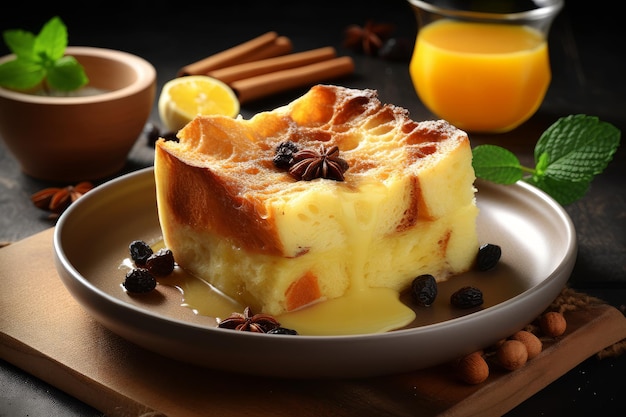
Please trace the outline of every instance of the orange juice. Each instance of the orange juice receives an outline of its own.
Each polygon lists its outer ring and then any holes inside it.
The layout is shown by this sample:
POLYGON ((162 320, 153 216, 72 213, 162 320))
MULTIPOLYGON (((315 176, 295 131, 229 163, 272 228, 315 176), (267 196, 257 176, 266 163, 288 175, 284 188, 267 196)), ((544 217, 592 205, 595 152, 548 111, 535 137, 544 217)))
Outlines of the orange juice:
POLYGON ((528 119, 536 112, 544 97, 551 79, 547 44, 544 36, 533 28, 516 25, 461 22, 449 20, 440 20, 424 27, 419 31, 410 65, 410 73, 416 90, 423 103, 435 114, 461 129, 478 132, 504 132, 513 129, 528 119))

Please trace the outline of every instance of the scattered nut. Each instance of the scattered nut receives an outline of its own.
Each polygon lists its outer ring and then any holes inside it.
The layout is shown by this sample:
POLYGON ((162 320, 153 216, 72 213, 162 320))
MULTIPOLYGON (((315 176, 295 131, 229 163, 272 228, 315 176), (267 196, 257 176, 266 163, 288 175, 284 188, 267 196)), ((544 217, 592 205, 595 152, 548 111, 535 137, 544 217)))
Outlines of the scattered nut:
POLYGON ((468 384, 480 384, 488 378, 491 366, 496 364, 509 371, 513 371, 523 367, 527 362, 540 354, 543 349, 543 342, 538 336, 540 331, 544 337, 558 337, 565 333, 567 325, 564 315, 560 312, 552 311, 539 316, 535 321, 512 335, 494 342, 486 352, 476 351, 456 361, 455 366, 457 378, 468 384))
POLYGON ((511 338, 513 340, 517 340, 521 342, 525 345, 527 352, 528 360, 532 359, 541 353, 543 345, 540 339, 529 331, 521 330, 512 335, 511 338))
POLYGON ((543 334, 550 337, 557 337, 563 335, 566 329, 567 325, 566 321, 562 313, 556 312, 548 312, 541 316, 539 322, 540 327, 543 334))
POLYGON ((517 340, 507 340, 498 348, 496 352, 499 363, 507 370, 515 370, 520 368, 525 365, 528 359, 528 354, 525 344, 517 340))
POLYGON ((460 359, 456 369, 458 377, 464 382, 470 384, 478 384, 483 382, 489 377, 489 368, 487 362, 482 356, 482 352, 478 351, 479 352, 474 352, 460 359))

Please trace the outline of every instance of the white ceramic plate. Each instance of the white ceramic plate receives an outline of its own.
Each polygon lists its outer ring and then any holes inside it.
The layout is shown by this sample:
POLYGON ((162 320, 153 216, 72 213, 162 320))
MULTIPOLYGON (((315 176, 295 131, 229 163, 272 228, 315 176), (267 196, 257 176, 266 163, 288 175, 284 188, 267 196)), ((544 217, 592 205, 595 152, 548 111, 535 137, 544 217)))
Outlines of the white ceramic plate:
POLYGON ((494 243, 501 246, 503 255, 496 269, 485 273, 468 273, 440 284, 438 298, 431 307, 416 307, 418 319, 407 328, 381 334, 342 336, 297 336, 258 334, 216 328, 214 319, 196 315, 188 308, 181 306, 181 295, 175 289, 158 291, 153 297, 137 300, 121 290, 124 272, 118 268, 121 261, 128 256, 128 244, 135 239, 153 241, 160 237, 152 167, 120 177, 98 187, 72 205, 59 219, 54 236, 55 263, 63 283, 85 310, 106 327, 130 341, 168 357, 209 368, 262 375, 296 378, 332 377, 362 377, 404 372, 436 365, 489 345, 513 333, 532 321, 551 303, 565 285, 574 265, 577 251, 575 231, 567 212, 546 194, 522 182, 511 186, 501 186, 478 181, 477 201, 480 209, 478 226, 480 243, 494 243), (485 303, 480 310, 460 314, 449 307, 449 295, 463 285, 475 285, 484 292, 485 303))

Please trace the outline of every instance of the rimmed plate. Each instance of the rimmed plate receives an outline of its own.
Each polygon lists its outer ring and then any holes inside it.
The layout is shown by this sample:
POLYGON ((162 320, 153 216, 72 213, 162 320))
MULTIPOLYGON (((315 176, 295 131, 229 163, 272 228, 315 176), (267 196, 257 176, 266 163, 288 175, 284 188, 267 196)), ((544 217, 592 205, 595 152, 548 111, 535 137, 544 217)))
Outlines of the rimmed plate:
POLYGON ((104 326, 133 343, 168 357, 208 368, 261 375, 294 378, 343 377, 363 377, 405 372, 436 365, 489 345, 513 333, 532 321, 552 302, 564 286, 573 268, 577 251, 575 231, 571 220, 563 208, 543 192, 522 182, 506 187, 478 181, 477 203, 480 209, 478 227, 480 243, 495 243, 501 246, 503 254, 497 268, 486 273, 468 273, 440 284, 437 301, 431 306, 417 310, 418 319, 407 328, 380 334, 340 336, 297 336, 260 334, 215 328, 214 319, 196 315, 188 308, 181 306, 181 296, 175 289, 159 291, 157 295, 143 300, 130 297, 120 289, 124 274, 119 268, 120 262, 128 256, 128 244, 135 239, 153 241, 160 237, 153 168, 147 168, 110 181, 92 190, 71 206, 59 219, 54 234, 55 264, 64 285, 85 310, 104 326), (449 307, 449 294, 464 285, 477 285, 484 293, 485 303, 480 310, 461 314, 449 307))

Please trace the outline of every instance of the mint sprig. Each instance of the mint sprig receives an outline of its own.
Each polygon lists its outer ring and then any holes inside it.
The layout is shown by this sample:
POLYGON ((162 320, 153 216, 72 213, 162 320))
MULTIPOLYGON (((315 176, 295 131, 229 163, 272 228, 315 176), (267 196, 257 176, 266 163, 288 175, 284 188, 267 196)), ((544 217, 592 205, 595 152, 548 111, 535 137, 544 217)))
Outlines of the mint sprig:
POLYGON ((81 64, 73 56, 64 56, 68 41, 67 28, 59 17, 55 16, 46 23, 37 35, 30 32, 18 29, 4 30, 3 35, 4 41, 16 58, 0 65, 0 86, 18 90, 29 90, 43 82, 43 88, 46 92, 50 89, 61 91, 70 91, 78 89, 88 83, 88 78, 81 64))
POLYGON ((473 149, 473 166, 477 177, 491 182, 508 185, 522 180, 541 189, 562 205, 571 204, 585 195, 594 177, 602 172, 612 159, 620 143, 621 133, 616 127, 593 116, 581 115, 571 115, 559 119, 542 134, 535 146, 534 153, 535 167, 524 167, 513 153, 506 149, 495 145, 479 145, 473 149))

